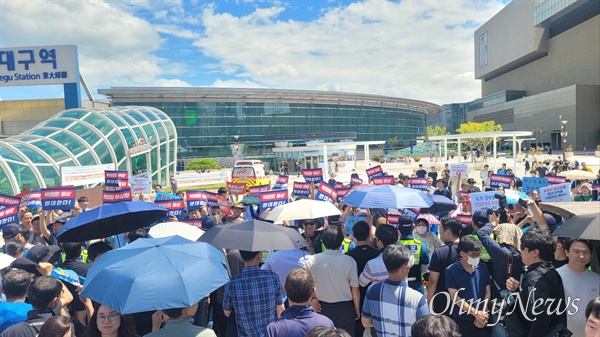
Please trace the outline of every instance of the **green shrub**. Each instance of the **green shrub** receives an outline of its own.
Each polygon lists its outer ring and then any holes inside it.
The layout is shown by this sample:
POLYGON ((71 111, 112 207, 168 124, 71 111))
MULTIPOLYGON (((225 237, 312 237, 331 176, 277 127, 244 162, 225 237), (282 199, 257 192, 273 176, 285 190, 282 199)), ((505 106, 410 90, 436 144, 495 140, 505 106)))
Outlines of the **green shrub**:
POLYGON ((194 170, 198 173, 202 173, 209 172, 213 169, 217 170, 221 169, 220 165, 215 161, 211 159, 207 158, 204 158, 200 159, 196 159, 192 161, 186 165, 186 170, 194 170))

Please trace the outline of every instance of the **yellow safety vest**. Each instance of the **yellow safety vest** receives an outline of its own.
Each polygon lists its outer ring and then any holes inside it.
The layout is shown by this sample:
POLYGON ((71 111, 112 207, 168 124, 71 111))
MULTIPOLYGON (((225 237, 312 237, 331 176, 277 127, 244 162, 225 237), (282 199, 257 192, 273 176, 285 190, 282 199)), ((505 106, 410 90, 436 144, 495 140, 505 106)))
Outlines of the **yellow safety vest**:
MULTIPOLYGON (((80 260, 84 263, 87 263, 88 255, 88 251, 86 250, 82 250, 79 260, 80 260)), ((63 253, 61 253, 61 263, 64 263, 66 259, 66 255, 63 251, 63 253)))
POLYGON ((276 250, 263 250, 262 253, 263 251, 263 256, 261 262, 262 263, 264 264, 269 255, 273 253, 276 250))
MULTIPOLYGON (((344 239, 341 246, 340 247, 340 251, 344 253, 348 252, 349 250, 350 245, 352 242, 352 240, 348 238, 344 238, 344 239)), ((322 244, 322 250, 323 252, 327 249, 326 248, 323 242, 321 240, 322 244)))
MULTIPOLYGON (((481 254, 481 258, 480 256, 481 261, 488 262, 492 259, 491 258, 485 247, 482 247, 481 254)), ((474 238, 478 239, 478 235, 476 234, 469 234, 468 236, 474 237, 474 238)), ((493 233, 492 234, 490 237, 495 240, 493 233)))
POLYGON ((420 258, 422 249, 422 245, 421 241, 413 239, 405 239, 403 240, 399 240, 398 242, 405 246, 407 248, 408 248, 412 255, 414 259, 414 263, 413 266, 419 265, 420 263, 420 258))

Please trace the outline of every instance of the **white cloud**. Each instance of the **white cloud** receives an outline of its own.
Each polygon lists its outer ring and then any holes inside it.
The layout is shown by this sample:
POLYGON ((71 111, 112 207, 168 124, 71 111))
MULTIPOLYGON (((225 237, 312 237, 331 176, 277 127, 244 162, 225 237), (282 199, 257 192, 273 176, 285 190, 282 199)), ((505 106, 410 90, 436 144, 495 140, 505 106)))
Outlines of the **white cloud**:
POLYGON ((473 77, 473 27, 480 25, 499 11, 504 6, 501 2, 459 1, 411 1, 393 2, 372 0, 326 9, 319 18, 310 22, 278 20, 284 8, 280 7, 262 8, 244 16, 216 12, 214 6, 207 6, 202 14, 203 34, 194 44, 206 55, 218 59, 221 67, 229 69, 239 69, 235 74, 241 79, 246 79, 277 88, 285 81, 287 88, 337 90, 387 95, 431 101, 439 104, 467 101, 479 96, 481 86, 473 77))
POLYGON ((217 79, 211 86, 210 84, 211 87, 234 88, 267 88, 267 87, 258 83, 247 80, 225 80, 217 79))
POLYGON ((176 25, 168 25, 158 24, 153 26, 156 31, 160 33, 166 34, 178 37, 190 39, 194 39, 199 38, 199 34, 192 31, 193 30, 186 29, 176 25))

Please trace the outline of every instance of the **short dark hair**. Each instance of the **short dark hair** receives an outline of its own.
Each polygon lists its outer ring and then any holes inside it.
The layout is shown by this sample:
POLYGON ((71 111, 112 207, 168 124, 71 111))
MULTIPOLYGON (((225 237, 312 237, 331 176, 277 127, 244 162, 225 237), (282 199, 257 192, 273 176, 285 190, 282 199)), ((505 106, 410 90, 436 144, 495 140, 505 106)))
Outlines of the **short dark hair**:
POLYGON ((128 231, 127 238, 130 243, 133 242, 138 239, 143 238, 148 238, 148 234, 147 231, 141 228, 135 230, 133 230, 129 232, 128 231))
POLYGON ((352 337, 349 333, 342 329, 338 328, 332 328, 324 326, 317 326, 308 331, 308 333, 304 336, 307 337, 352 337))
POLYGON ((585 243, 590 251, 591 252, 593 251, 593 247, 592 243, 588 240, 576 238, 565 238, 562 242, 564 250, 569 252, 571 245, 577 242, 585 243))
POLYGON ((32 275, 24 270, 18 269, 13 269, 5 273, 2 279, 2 287, 7 299, 16 299, 23 298, 26 296, 28 288, 32 280, 32 275))
POLYGON ((381 241, 384 247, 386 247, 398 241, 398 230, 394 227, 391 225, 385 224, 381 224, 376 230, 375 235, 379 241, 381 241))
POLYGON ((239 250, 240 254, 243 260, 243 261, 247 262, 250 261, 256 257, 262 251, 258 251, 254 252, 239 250))
POLYGON ((591 313, 596 318, 600 318, 600 296, 596 296, 596 297, 589 301, 586 307, 585 314, 586 319, 590 317, 591 313))
POLYGON ((63 253, 64 251, 65 255, 65 259, 76 259, 81 255, 82 245, 83 247, 83 242, 66 242, 62 244, 63 253))
POLYGON ((75 332, 74 326, 72 322, 70 317, 62 316, 53 316, 44 322, 39 331, 38 337, 47 337, 64 336, 67 331, 71 330, 71 336, 75 336, 74 332, 75 332))
POLYGON ((472 236, 463 236, 460 240, 457 247, 457 252, 461 252, 480 251, 484 248, 480 241, 476 238, 472 236))
POLYGON ((532 227, 526 231, 521 238, 521 245, 520 249, 522 250, 526 248, 531 251, 537 249, 539 252, 539 257, 544 261, 552 261, 556 247, 556 243, 553 241, 548 233, 540 229, 532 227))
POLYGON ((61 282, 57 279, 53 277, 49 276, 42 276, 35 279, 31 284, 28 289, 27 294, 29 301, 33 308, 37 310, 47 309, 51 302, 56 298, 60 296, 63 286, 61 282))
POLYGON ((162 310, 169 318, 176 319, 182 316, 184 308, 171 308, 169 309, 164 309, 162 310))
POLYGON ((356 222, 352 228, 352 230, 354 237, 357 241, 366 241, 371 231, 370 225, 365 221, 360 221, 356 222))
POLYGON ((99 255, 101 255, 113 249, 112 248, 108 243, 107 243, 103 241, 99 241, 92 244, 88 247, 88 260, 95 261, 99 255))
POLYGON ((441 225, 444 231, 445 230, 450 230, 450 233, 451 231, 453 237, 459 237, 461 233, 462 229, 462 223, 459 219, 451 217, 445 217, 441 219, 441 225))
POLYGON ((459 327, 454 320, 447 316, 443 315, 428 315, 422 317, 412 324, 411 329, 411 336, 416 337, 460 337, 459 327))
POLYGON ((285 291, 287 296, 290 301, 297 303, 303 303, 309 301, 311 297, 313 289, 315 288, 315 280, 313 275, 308 269, 299 267, 291 270, 288 274, 285 281, 285 291))
POLYGON ((77 201, 78 201, 78 203, 90 201, 89 200, 86 196, 82 196, 80 197, 79 197, 77 201))
POLYGON ((333 250, 338 249, 341 245, 344 239, 344 234, 341 228, 337 226, 329 226, 323 230, 322 241, 326 249, 330 249, 333 250))
POLYGON ((402 266, 407 265, 410 261, 411 253, 408 248, 402 245, 396 244, 392 244, 387 246, 384 250, 382 254, 383 261, 385 266, 388 273, 393 273, 398 271, 402 266))
POLYGON ((217 194, 222 195, 220 194, 224 194, 228 192, 227 188, 223 187, 220 187, 217 192, 217 194))
POLYGON ((14 240, 7 242, 4 246, 4 252, 8 255, 14 257, 16 257, 19 253, 23 253, 24 251, 24 245, 21 241, 15 240, 14 240))

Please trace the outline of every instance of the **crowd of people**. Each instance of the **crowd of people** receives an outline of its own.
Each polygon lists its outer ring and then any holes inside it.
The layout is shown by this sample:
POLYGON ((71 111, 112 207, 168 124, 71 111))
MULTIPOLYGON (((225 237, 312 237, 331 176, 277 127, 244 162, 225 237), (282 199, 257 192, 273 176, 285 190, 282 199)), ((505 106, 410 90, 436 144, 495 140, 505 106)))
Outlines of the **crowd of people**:
MULTIPOLYGON (((299 231, 306 240, 306 247, 296 250, 262 251, 224 250, 231 280, 192 306, 126 315, 80 295, 81 288, 56 277, 56 270, 72 270, 84 281, 90 267, 107 252, 148 236, 146 228, 86 242, 59 243, 56 236, 68 220, 90 210, 87 197, 78 198, 75 208, 67 212, 23 208, 19 212, 19 222, 2 227, 0 326, 0 337, 69 336, 103 337, 164 336, 291 336, 412 336, 416 337, 539 336, 600 336, 600 276, 589 268, 593 255, 597 253, 594 242, 574 237, 554 237, 551 233, 562 224, 559 216, 542 212, 535 199, 489 211, 472 211, 468 194, 489 187, 488 165, 481 172, 481 189, 473 178, 450 177, 448 166, 438 174, 433 166, 428 173, 420 164, 413 177, 429 178, 429 193, 457 200, 457 211, 414 218, 400 213, 394 222, 385 215, 396 210, 360 208, 338 203, 342 215, 313 219, 300 219, 281 223, 299 231), (351 227, 351 234, 345 224, 348 217, 362 217, 351 227), (469 224, 457 216, 469 216, 469 224)), ((260 213, 255 205, 245 205, 235 201, 223 187, 218 193, 230 200, 232 214, 224 217, 218 208, 204 207, 186 212, 186 218, 202 220, 203 230, 224 224, 264 218, 269 211, 260 213)), ((574 187, 574 195, 587 195, 588 182, 580 181, 574 187)), ((408 187, 410 176, 399 174, 397 184, 408 187)), ((495 174, 511 175, 504 164, 495 174)), ((518 177, 510 188, 519 189, 518 177)), ((582 162, 578 169, 590 169, 582 162)), ((539 165, 531 171, 538 175, 539 165)), ((177 194, 185 199, 185 191, 177 194)))

